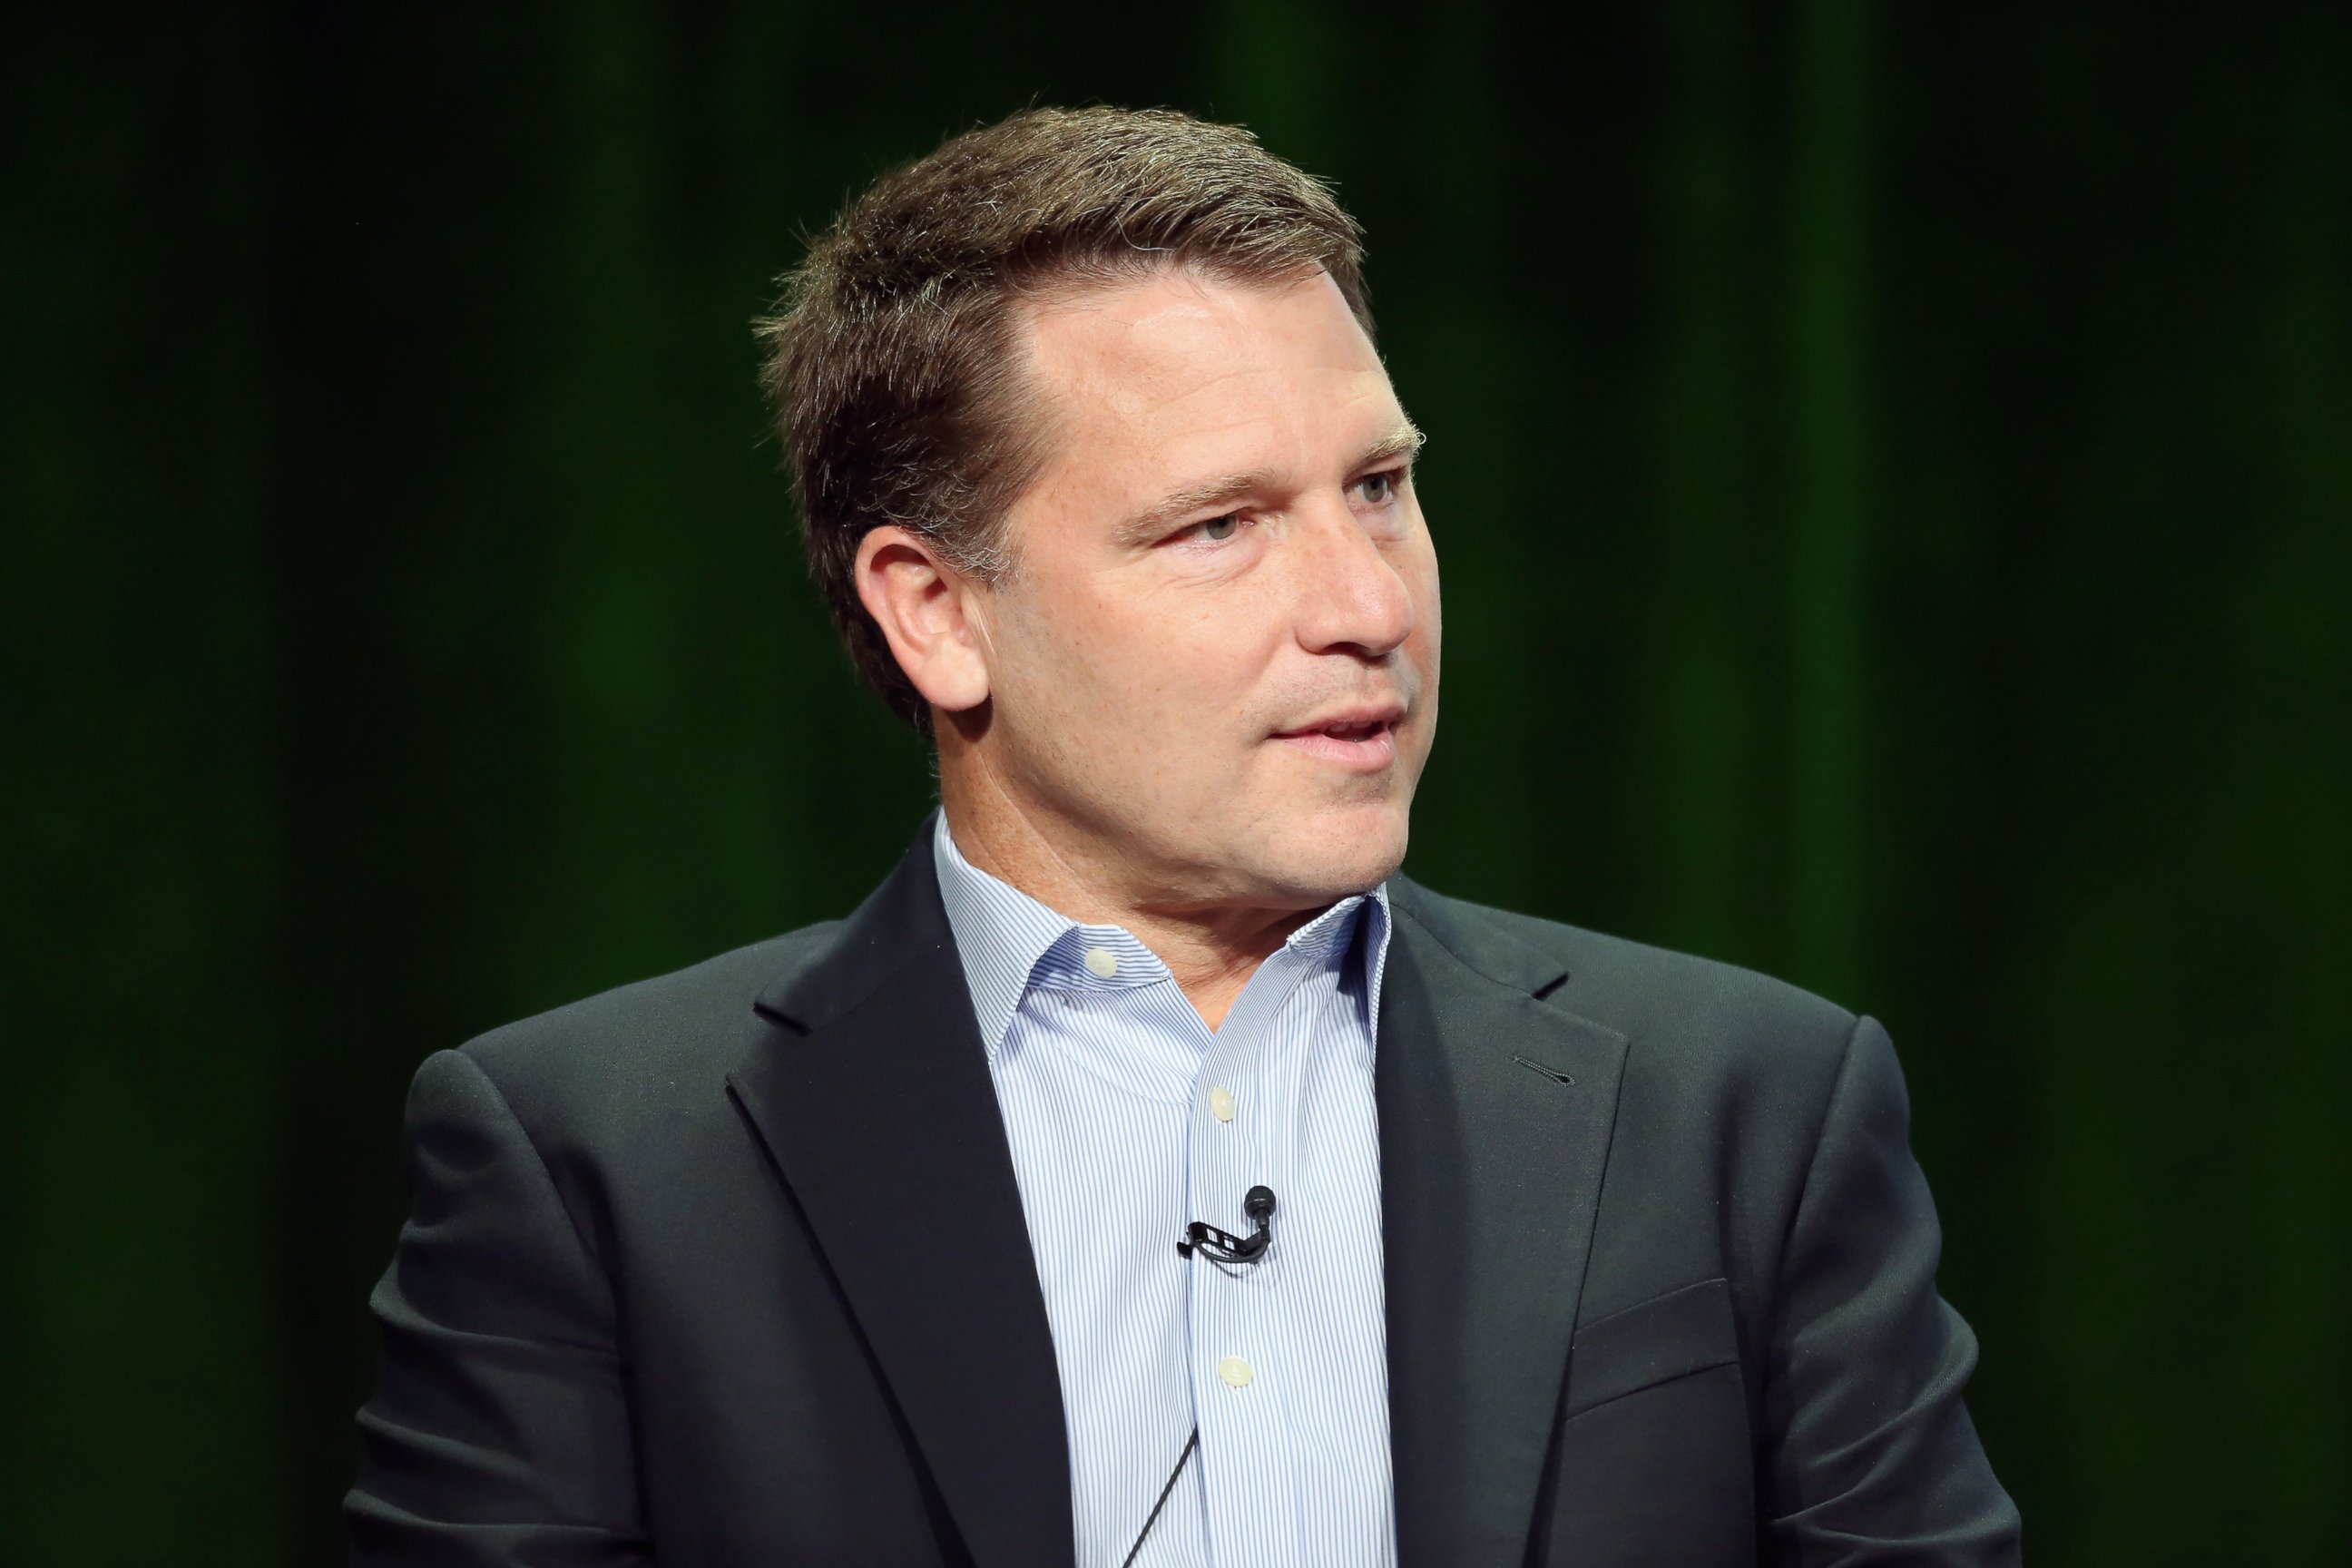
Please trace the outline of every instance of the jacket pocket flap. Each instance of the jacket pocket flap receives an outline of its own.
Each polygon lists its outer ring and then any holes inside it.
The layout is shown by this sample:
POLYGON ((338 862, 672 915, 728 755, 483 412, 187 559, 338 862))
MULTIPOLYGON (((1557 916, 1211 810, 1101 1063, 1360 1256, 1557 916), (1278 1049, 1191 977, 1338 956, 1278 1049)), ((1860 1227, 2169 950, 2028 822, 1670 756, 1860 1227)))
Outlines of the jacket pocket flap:
POLYGON ((1564 1415, 1571 1416, 1605 1402, 1675 1378, 1739 1360, 1727 1281, 1718 1278, 1682 1287, 1622 1310, 1579 1329, 1573 1338, 1564 1415))

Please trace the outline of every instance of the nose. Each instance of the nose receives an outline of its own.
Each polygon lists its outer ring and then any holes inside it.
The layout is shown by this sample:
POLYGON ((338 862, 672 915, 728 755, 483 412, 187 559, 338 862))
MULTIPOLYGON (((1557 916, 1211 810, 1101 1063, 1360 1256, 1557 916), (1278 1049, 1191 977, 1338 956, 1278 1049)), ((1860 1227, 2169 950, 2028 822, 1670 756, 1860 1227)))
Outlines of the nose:
POLYGON ((1380 660, 1403 644, 1415 626, 1416 610, 1411 590, 1391 559, 1341 500, 1334 499, 1306 531, 1308 546, 1301 554, 1297 592, 1299 642, 1309 652, 1349 652, 1368 659, 1380 660))

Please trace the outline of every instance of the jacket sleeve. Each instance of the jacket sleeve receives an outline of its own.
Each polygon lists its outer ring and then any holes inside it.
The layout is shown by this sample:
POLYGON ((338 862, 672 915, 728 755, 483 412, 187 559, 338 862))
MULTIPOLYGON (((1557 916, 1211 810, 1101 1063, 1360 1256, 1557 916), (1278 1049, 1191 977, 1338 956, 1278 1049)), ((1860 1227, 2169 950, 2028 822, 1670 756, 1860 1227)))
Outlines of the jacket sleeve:
POLYGON ((1807 1568, 1892 1565, 2013 1565, 2020 1561, 2020 1515, 1990 1469, 1961 1398, 1978 1352, 1973 1332, 1935 1289, 1941 1235, 1925 1178, 1909 1151, 1907 1095, 1891 1042, 1880 1024, 1865 1017, 1854 1026, 1831 1097, 1784 1253, 1765 1381, 1768 1553, 1778 1563, 1807 1568))
POLYGON ((493 1082, 469 1056, 444 1050, 419 1068, 409 1100, 404 1146, 412 1206, 391 1265, 371 1299, 383 1341, 378 1388, 359 1414, 363 1461, 344 1510, 355 1568, 457 1568, 528 1563, 538 1568, 617 1568, 648 1563, 611 1284, 568 1211, 536 1149, 493 1082))

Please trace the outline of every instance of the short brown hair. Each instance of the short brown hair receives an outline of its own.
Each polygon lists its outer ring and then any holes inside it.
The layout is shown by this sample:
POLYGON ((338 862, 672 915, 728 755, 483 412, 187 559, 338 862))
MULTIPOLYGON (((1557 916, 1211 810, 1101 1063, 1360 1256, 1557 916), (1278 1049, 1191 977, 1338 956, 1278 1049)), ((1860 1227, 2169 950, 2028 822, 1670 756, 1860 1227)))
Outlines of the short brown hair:
POLYGON ((992 579, 1012 564, 1003 532, 1005 512, 1036 476, 1046 456, 1035 420, 1023 418, 1013 342, 1017 300, 1047 289, 1120 281, 1167 265, 1194 266, 1215 277, 1271 281, 1326 271, 1370 332, 1359 227, 1321 182, 1266 152, 1248 131, 1171 111, 1034 109, 965 133, 877 180, 817 237, 758 331, 769 355, 763 371, 797 489, 809 563, 858 673, 918 730, 929 731, 929 707, 904 675, 857 595, 853 569, 865 533, 893 523, 931 540, 956 568, 992 579))

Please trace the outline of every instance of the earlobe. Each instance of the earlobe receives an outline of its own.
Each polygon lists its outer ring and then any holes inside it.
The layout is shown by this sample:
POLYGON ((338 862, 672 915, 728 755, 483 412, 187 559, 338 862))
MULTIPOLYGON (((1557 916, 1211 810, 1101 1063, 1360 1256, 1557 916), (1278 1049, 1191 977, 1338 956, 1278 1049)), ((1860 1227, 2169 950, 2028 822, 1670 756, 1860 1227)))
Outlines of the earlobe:
POLYGON ((971 614, 969 580, 945 563, 932 542, 903 527, 887 526, 872 529, 861 542, 855 566, 855 580, 861 602, 884 635, 903 673, 928 702, 947 711, 963 711, 986 700, 990 691, 984 637, 971 614))

